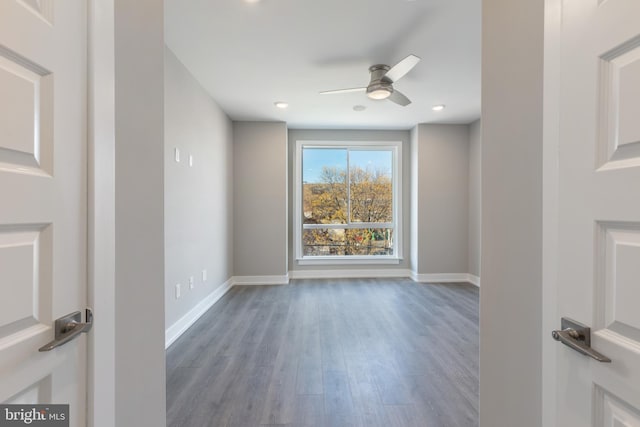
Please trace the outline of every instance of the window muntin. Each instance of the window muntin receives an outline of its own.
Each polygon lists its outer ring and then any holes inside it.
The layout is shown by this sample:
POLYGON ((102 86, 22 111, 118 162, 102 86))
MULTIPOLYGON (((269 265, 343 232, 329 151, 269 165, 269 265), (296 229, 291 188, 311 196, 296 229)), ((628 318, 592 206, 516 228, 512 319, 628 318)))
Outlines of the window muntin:
POLYGON ((297 145, 297 160, 296 225, 295 232, 297 260, 358 259, 383 260, 400 258, 398 212, 400 194, 400 143, 320 143, 299 141, 297 145))

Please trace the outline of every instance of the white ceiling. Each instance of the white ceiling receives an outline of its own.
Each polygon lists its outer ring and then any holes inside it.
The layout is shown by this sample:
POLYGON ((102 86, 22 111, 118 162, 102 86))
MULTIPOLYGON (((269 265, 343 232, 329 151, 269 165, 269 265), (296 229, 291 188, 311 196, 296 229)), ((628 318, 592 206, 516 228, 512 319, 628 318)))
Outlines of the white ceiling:
POLYGON ((284 121, 292 128, 408 129, 419 123, 468 123, 480 117, 480 56, 481 0, 262 0, 254 4, 241 0, 165 0, 166 44, 233 120, 284 121), (422 58, 422 62, 393 86, 414 101, 410 106, 402 107, 389 101, 372 101, 363 92, 319 96, 318 91, 366 86, 369 80, 368 66, 380 63, 393 65, 409 54, 414 54, 422 58), (284 111, 274 106, 274 101, 287 101, 290 107, 284 111), (444 112, 434 112, 430 107, 437 104, 446 104, 444 112), (354 105, 365 105, 367 109, 361 112, 353 111, 354 105))

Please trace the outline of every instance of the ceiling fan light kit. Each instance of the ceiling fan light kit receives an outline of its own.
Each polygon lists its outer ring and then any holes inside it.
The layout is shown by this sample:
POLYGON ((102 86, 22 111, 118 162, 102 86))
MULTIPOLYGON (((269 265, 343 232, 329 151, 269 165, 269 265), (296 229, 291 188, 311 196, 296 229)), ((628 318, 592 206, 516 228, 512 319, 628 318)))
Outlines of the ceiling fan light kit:
POLYGON ((364 87, 335 90, 320 92, 320 94, 333 94, 360 91, 366 91, 367 96, 371 99, 378 100, 388 99, 397 104, 403 106, 408 106, 411 102, 406 96, 393 88, 393 84, 409 72, 421 59, 414 55, 409 55, 397 64, 392 67, 384 64, 379 64, 369 67, 370 79, 368 86, 364 87))
POLYGON ((383 100, 387 98, 391 95, 390 91, 386 89, 376 89, 372 91, 368 91, 367 94, 370 99, 377 100, 383 100))

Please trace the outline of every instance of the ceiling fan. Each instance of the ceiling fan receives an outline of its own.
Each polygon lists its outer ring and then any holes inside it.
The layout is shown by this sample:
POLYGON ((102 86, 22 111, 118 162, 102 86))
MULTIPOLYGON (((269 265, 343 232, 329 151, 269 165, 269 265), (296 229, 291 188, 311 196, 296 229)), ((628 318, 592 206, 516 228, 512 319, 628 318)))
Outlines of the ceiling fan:
POLYGON ((334 90, 320 92, 320 94, 334 94, 363 91, 366 91, 368 97, 375 100, 389 99, 391 101, 402 106, 408 106, 411 102, 405 95, 393 88, 393 84, 415 67, 420 60, 417 56, 411 54, 392 67, 383 64, 379 64, 369 67, 369 71, 371 76, 368 86, 364 87, 334 90))

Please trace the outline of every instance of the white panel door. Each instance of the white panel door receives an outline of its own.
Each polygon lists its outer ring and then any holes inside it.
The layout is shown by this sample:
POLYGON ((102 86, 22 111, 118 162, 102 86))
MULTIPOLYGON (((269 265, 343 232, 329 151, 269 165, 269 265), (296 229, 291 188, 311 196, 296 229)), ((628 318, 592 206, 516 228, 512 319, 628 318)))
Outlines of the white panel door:
POLYGON ((640 427, 640 0, 562 0, 562 17, 559 38, 560 47, 559 142, 559 202, 558 313, 592 327, 592 348, 612 359, 612 363, 601 363, 559 344, 557 348, 557 427, 640 427))
POLYGON ((86 339, 85 335, 51 352, 38 352, 40 347, 53 339, 53 323, 56 318, 86 308, 86 217, 86 140, 87 72, 86 1, 72 0, 0 0, 0 403, 53 403, 70 404, 71 426, 86 426, 86 339))

